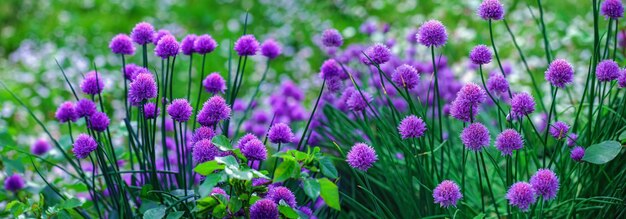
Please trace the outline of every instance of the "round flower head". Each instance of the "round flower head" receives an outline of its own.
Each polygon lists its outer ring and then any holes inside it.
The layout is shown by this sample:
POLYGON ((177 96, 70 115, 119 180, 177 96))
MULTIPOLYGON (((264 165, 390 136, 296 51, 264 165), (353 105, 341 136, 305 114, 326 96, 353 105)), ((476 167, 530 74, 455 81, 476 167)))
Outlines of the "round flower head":
POLYGON ((197 36, 193 34, 189 34, 181 41, 181 45, 180 45, 182 53, 185 55, 192 55, 194 52, 194 44, 196 40, 197 36))
POLYGON ((602 2, 601 9, 601 14, 605 16, 608 19, 618 19, 622 17, 623 17, 624 12, 624 8, 622 3, 621 0, 604 0, 606 1, 602 2))
POLYGON ((248 34, 241 37, 235 42, 234 49, 238 54, 240 56, 246 56, 255 55, 259 49, 259 43, 253 35, 248 34))
POLYGON ((414 115, 410 115, 403 119, 400 123, 398 127, 399 132, 402 138, 403 139, 414 138, 418 138, 424 135, 424 133, 426 130, 426 125, 422 119, 414 115))
POLYGON ((506 199, 508 200, 510 205, 517 207, 524 212, 528 211, 530 206, 536 202, 535 190, 534 190, 532 185, 528 183, 524 182, 517 182, 510 187, 506 195, 506 199))
POLYGON ((245 148, 246 143, 254 139, 258 139, 254 134, 248 133, 247 134, 240 138, 237 143, 237 148, 240 148, 242 151, 244 146, 245 148))
POLYGON ((55 114, 56 119, 61 123, 72 122, 76 122, 76 121, 79 117, 76 111, 73 103, 69 101, 66 101, 61 104, 58 108, 55 114))
POLYGON ((574 161, 581 162, 585 154, 585 149, 583 147, 577 146, 571 150, 571 154, 570 156, 574 161))
POLYGON ((353 168, 358 169, 362 171, 366 171, 374 165, 372 164, 378 160, 377 155, 374 149, 368 145, 364 143, 356 143, 347 154, 347 161, 349 165, 353 168))
POLYGON ((535 191, 536 196, 542 196, 544 200, 550 200, 556 197, 557 193, 559 189, 559 181, 555 173, 548 169, 540 169, 530 178, 530 183, 535 191))
POLYGON ((140 70, 145 71, 147 71, 147 69, 144 69, 144 68, 131 63, 126 65, 123 71, 124 71, 124 75, 125 79, 130 81, 134 80, 136 76, 140 71, 140 70))
POLYGON ((209 127, 204 126, 196 129, 192 137, 192 143, 195 143, 201 140, 208 139, 206 140, 210 140, 216 135, 213 129, 209 127))
POLYGON ((274 59, 279 56, 282 52, 281 46, 275 40, 271 39, 268 39, 262 43, 261 46, 261 54, 269 59, 274 59))
POLYGON ((465 84, 457 94, 457 96, 462 99, 460 100, 466 101, 473 105, 478 105, 482 103, 486 100, 486 94, 484 90, 478 85, 474 83, 468 82, 470 83, 465 84))
POLYGON ((372 100, 372 98, 370 94, 366 92, 362 92, 363 95, 357 91, 358 92, 353 92, 348 98, 346 103, 349 109, 353 111, 361 111, 365 110, 365 109, 372 100))
POLYGON ((574 70, 570 63, 563 59, 555 59, 549 66, 545 74, 545 79, 551 83, 555 87, 563 88, 568 84, 572 83, 573 79, 574 70))
POLYGON ((109 47, 113 53, 117 54, 128 55, 133 55, 135 52, 135 47, 134 47, 131 39, 128 35, 124 34, 117 34, 111 41, 109 45, 109 47))
POLYGON ((297 203, 296 204, 296 199, 294 195, 288 188, 282 186, 278 186, 270 189, 268 193, 267 198, 273 201, 277 204, 281 204, 280 203, 281 200, 291 207, 296 207, 297 203))
POLYGON ((24 188, 25 186, 25 182, 23 178, 19 175, 15 173, 15 174, 12 175, 7 177, 5 180, 4 185, 5 190, 11 191, 12 192, 16 192, 24 188))
POLYGON ((446 29, 444 25, 440 21, 436 20, 430 20, 420 26, 417 35, 418 42, 428 47, 434 46, 435 47, 439 47, 444 46, 448 38, 446 29))
POLYGON ((160 115, 160 111, 158 107, 155 103, 150 102, 143 105, 143 114, 146 119, 153 119, 159 116, 160 115))
POLYGON ((209 35, 208 34, 204 34, 204 35, 199 36, 195 39, 194 46, 193 46, 196 53, 204 55, 205 54, 210 53, 216 49, 217 45, 217 44, 215 40, 209 35))
POLYGON ((292 141, 294 137, 294 135, 291 129, 287 124, 283 123, 278 123, 273 125, 270 129, 268 133, 268 137, 272 143, 288 143, 292 141))
POLYGON ((509 91, 509 84, 505 77, 500 74, 491 74, 489 78, 486 85, 488 90, 496 94, 503 94, 509 91))
POLYGON ((464 145, 469 149, 475 151, 481 151, 485 147, 489 146, 490 142, 490 138, 489 131, 485 126, 480 123, 471 124, 463 130, 460 137, 464 145))
POLYGON ((108 128, 110 121, 108 117, 105 113, 101 112, 95 112, 95 113, 88 117, 88 122, 87 126, 88 128, 98 132, 102 132, 106 130, 108 128))
POLYGON ((80 133, 77 137, 73 145, 72 151, 78 159, 82 159, 87 157, 93 151, 97 149, 98 145, 94 139, 90 136, 86 134, 85 134, 80 133))
POLYGON ((465 99, 457 97, 458 98, 453 101, 449 111, 451 116, 461 121, 466 122, 471 122, 473 118, 477 115, 479 109, 477 104, 472 104, 468 101, 464 100, 465 99))
POLYGON ((523 139, 521 135, 516 131, 513 129, 507 129, 498 135, 495 141, 495 145, 497 149, 501 151, 502 155, 507 155, 512 156, 512 152, 515 150, 518 150, 523 148, 523 139))
POLYGON ((391 52, 388 47, 383 44, 378 43, 374 45, 365 50, 365 54, 368 56, 363 59, 365 62, 365 64, 372 64, 369 62, 373 61, 376 64, 380 65, 385 63, 389 61, 391 57, 391 52))
POLYGON ((479 6, 477 12, 477 13, 482 19, 487 20, 499 20, 503 19, 505 11, 504 10, 503 6, 500 2, 499 0, 483 0, 483 1, 479 6))
POLYGON ((483 45, 479 45, 474 47, 471 51, 469 56, 472 63, 476 65, 482 65, 490 63, 492 59, 492 54, 490 50, 487 46, 483 45))
POLYGON ((35 155, 39 155, 39 156, 44 154, 50 150, 50 146, 46 140, 44 139, 37 139, 31 146, 31 152, 35 155))
POLYGON ((275 204, 272 200, 266 199, 261 199, 254 203, 250 208, 250 218, 253 219, 278 219, 279 217, 279 212, 276 203, 275 204))
POLYGON ((368 35, 372 35, 376 30, 376 24, 372 21, 365 21, 360 27, 360 32, 361 32, 368 35))
POLYGON ((132 104, 137 105, 144 101, 146 101, 157 96, 157 85, 152 74, 148 73, 140 73, 135 79, 135 80, 130 83, 129 88, 128 95, 129 99, 132 104))
POLYGON ((578 140, 578 135, 574 133, 573 133, 569 134, 569 135, 567 139, 567 145, 570 147, 572 147, 576 145, 576 141, 578 140))
POLYGON ((214 96, 207 100, 204 104, 197 116, 197 122, 204 126, 211 126, 217 124, 219 121, 227 119, 230 117, 231 109, 226 103, 224 99, 220 96, 214 96))
POLYGON ((215 72, 210 74, 203 80, 203 86, 207 92, 211 93, 212 94, 223 93, 226 89, 226 83, 222 76, 219 73, 215 72))
POLYGON ((171 102, 167 108, 167 112, 170 117, 174 120, 178 122, 184 122, 188 121, 192 113, 192 107, 188 102, 186 99, 176 99, 171 102))
POLYGON ((146 22, 142 22, 140 23, 139 23, 133 28, 131 33, 131 37, 134 42, 138 44, 143 45, 150 43, 153 41, 154 33, 155 32, 154 27, 150 24, 146 22))
POLYGON ((265 146, 262 141, 261 141, 255 137, 251 139, 245 143, 241 149, 242 154, 248 159, 251 160, 266 160, 267 156, 267 150, 265 146))
POLYGON ((569 129, 569 125, 568 125, 565 123, 560 121, 556 121, 550 128, 550 133, 555 139, 560 140, 566 137, 568 133, 569 129))
POLYGON ((603 60, 597 65, 596 70, 596 76, 599 82, 606 82, 614 80, 618 78, 620 74, 621 71, 618 65, 615 61, 611 60, 603 60))
POLYGON ((621 88, 625 88, 626 86, 626 69, 622 70, 621 69, 619 76, 617 80, 618 80, 618 86, 621 88))
POLYGON ((529 94, 525 92, 521 92, 516 94, 512 97, 511 104, 511 114, 512 118, 519 119, 520 119, 534 112, 535 110, 535 102, 533 97, 529 94))
POLYGON ((153 43, 155 45, 157 45, 160 39, 161 40, 164 36, 171 35, 172 35, 171 32, 165 29, 160 29, 162 30, 158 30, 155 34, 154 32, 153 43))
POLYGON ((433 191, 434 203, 438 204, 442 207, 447 208, 451 206, 456 206, 457 203, 463 196, 460 191, 459 186, 454 182, 450 180, 445 180, 439 184, 433 191))
POLYGON ((85 75, 85 77, 81 83, 80 86, 83 93, 93 95, 99 94, 103 90, 104 84, 104 80, 101 75, 95 72, 96 71, 91 71, 85 75))
POLYGON ((403 64, 395 69, 391 76, 392 81, 398 85, 411 89, 415 88, 417 86, 419 79, 419 75, 416 69, 409 65, 405 64, 403 64))
POLYGON ((343 43, 343 38, 339 31, 335 29, 327 29, 323 32, 322 37, 322 42, 324 46, 329 47, 340 47, 343 43))
POLYGON ((329 59, 325 61, 324 62, 321 67, 320 72, 321 77, 327 80, 329 80, 332 78, 339 77, 339 76, 342 72, 342 70, 337 62, 333 59, 329 59))
POLYGON ((193 159, 196 164, 199 164, 204 162, 213 160, 218 154, 219 153, 219 149, 212 144, 210 140, 206 139, 204 139, 195 143, 193 148, 192 155, 193 159))
POLYGON ((155 50, 155 55, 160 57, 163 59, 167 59, 167 58, 176 56, 179 52, 180 48, 179 43, 177 42, 175 37, 171 35, 165 35, 157 42, 155 50))
POLYGON ((78 116, 81 117, 87 117, 97 112, 97 108, 96 104, 92 101, 88 99, 80 99, 75 105, 75 110, 78 116))

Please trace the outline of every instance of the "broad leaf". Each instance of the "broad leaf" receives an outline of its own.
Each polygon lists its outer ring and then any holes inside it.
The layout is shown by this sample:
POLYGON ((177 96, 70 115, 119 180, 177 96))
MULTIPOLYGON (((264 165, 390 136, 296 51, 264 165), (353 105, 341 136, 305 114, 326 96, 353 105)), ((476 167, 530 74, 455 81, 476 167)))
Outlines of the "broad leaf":
POLYGON ((239 179, 244 180, 250 180, 253 178, 253 174, 252 171, 248 170, 241 170, 236 167, 231 166, 227 166, 224 171, 228 176, 239 179))
POLYGON ((320 184, 321 188, 320 194, 323 199, 328 206, 337 210, 341 210, 339 198, 338 188, 333 182, 326 178, 322 178, 318 180, 320 184))
POLYGON ((293 176, 295 176, 300 172, 298 163, 295 160, 291 159, 284 159, 282 163, 276 168, 276 171, 274 177, 274 182, 281 182, 286 180, 292 177, 293 176))
POLYGON ((278 208, 280 213, 286 217, 289 218, 299 218, 299 216, 297 212, 289 206, 287 205, 279 205, 278 208))
POLYGON ((338 172, 333 163, 331 159, 327 157, 321 157, 319 160, 320 165, 321 169, 323 175, 330 178, 337 178, 338 176, 338 172))
POLYGON ((214 187, 218 183, 223 179, 223 173, 213 173, 215 174, 210 174, 206 176, 205 180, 203 182, 199 187, 199 191, 200 197, 203 197, 208 196, 214 187))
POLYGON ((194 170, 197 173, 201 175, 206 176, 212 173, 216 170, 222 170, 224 169, 224 165, 217 162, 216 160, 211 160, 213 161, 208 161, 200 164, 195 167, 194 170))
POLYGON ((614 159, 621 150, 622 146, 619 142, 615 141, 606 141, 598 144, 592 145, 588 147, 585 151, 585 156, 584 154, 583 160, 594 164, 603 164, 608 162, 614 159))
POLYGON ((82 206, 82 205, 81 201, 75 198, 71 198, 71 199, 66 200, 61 203, 58 207, 62 209, 72 209, 76 207, 82 206))
POLYGON ((238 168, 239 166, 238 162, 237 161, 233 156, 229 155, 230 156, 220 157, 215 157, 215 161, 221 164, 223 164, 229 166, 238 168))
POLYGON ((316 180, 318 179, 310 178, 309 179, 305 179, 303 182, 303 189, 306 195, 310 197, 310 198, 314 200, 317 199, 320 194, 320 189, 321 191, 320 183, 316 180))
POLYGON ((177 219, 181 218, 184 214, 184 212, 180 211, 175 211, 177 212, 172 212, 168 213, 166 219, 177 219))
POLYGON ((212 138, 211 143, 212 143, 221 150, 224 151, 228 151, 233 150, 233 148, 231 144, 229 139, 225 136, 223 135, 219 135, 212 138))
POLYGON ((143 216, 144 219, 160 219, 164 217, 166 212, 166 208, 163 206, 158 206, 160 207, 153 208, 146 211, 143 216))

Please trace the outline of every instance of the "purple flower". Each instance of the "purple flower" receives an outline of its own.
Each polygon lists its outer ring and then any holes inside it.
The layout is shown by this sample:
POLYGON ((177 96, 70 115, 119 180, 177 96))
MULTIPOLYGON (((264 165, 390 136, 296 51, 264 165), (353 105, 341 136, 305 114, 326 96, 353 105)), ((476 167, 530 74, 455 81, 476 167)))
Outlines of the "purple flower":
POLYGON ((198 36, 195 41, 194 44, 194 51, 199 54, 203 55, 211 52, 214 51, 217 46, 217 44, 215 40, 209 35, 207 34, 203 34, 205 35, 198 36))
POLYGON ((230 195, 227 195, 226 191, 221 188, 217 187, 214 187, 209 195, 213 196, 214 195, 221 195, 227 198, 228 200, 229 196, 230 195))
POLYGON ((434 203, 438 204, 442 207, 447 208, 451 206, 456 206, 457 203, 463 196, 460 191, 459 186, 454 182, 450 180, 445 180, 439 184, 433 191, 434 203))
POLYGON ((359 112, 365 110, 365 109, 372 100, 372 98, 370 94, 364 91, 362 91, 362 96, 360 92, 356 91, 350 95, 346 102, 347 105, 350 110, 359 112))
POLYGON ((188 121, 192 113, 192 107, 188 102, 186 99, 176 99, 171 102, 167 108, 167 112, 170 116, 174 120, 178 122, 184 122, 188 121))
POLYGON ((160 30, 158 30, 155 34, 154 32, 153 42, 151 42, 155 45, 157 45, 160 40, 165 36, 170 35, 172 35, 168 30, 162 29, 160 30))
POLYGON ((515 150, 519 150, 523 148, 523 139, 521 135, 516 131, 513 129, 507 129, 498 135, 495 141, 495 145, 497 149, 501 151, 502 155, 507 155, 512 156, 512 152, 515 150))
POLYGON ((622 17, 623 17, 624 12, 624 8, 622 3, 621 0, 605 0, 601 5, 601 14, 605 16, 608 19, 618 19, 622 17))
POLYGON ((421 25, 416 36, 418 41, 425 46, 429 47, 433 46, 438 47, 444 46, 448 38, 446 29, 444 25, 440 21, 436 20, 430 20, 421 25))
POLYGON ((614 80, 618 78, 620 74, 621 71, 618 65, 615 61, 611 60, 603 60, 597 65, 596 70, 596 76, 599 82, 606 82, 614 80))
POLYGON ((204 126, 211 126, 217 124, 219 121, 227 119, 230 117, 231 109, 226 103, 224 99, 220 96, 214 96, 207 100, 204 104, 197 116, 197 122, 204 126))
POLYGON ((250 218, 253 219, 278 219, 279 217, 279 212, 277 206, 272 200, 266 199, 261 199, 254 203, 250 208, 250 218))
POLYGON ((251 160, 266 160, 267 156, 267 150, 265 146, 262 141, 261 141, 255 137, 254 138, 247 141, 246 142, 241 149, 242 154, 248 159, 251 160))
POLYGON ((479 15, 482 19, 487 20, 499 20, 503 19, 505 12, 503 6, 500 2, 499 0, 484 0, 480 5, 477 10, 477 15, 479 15))
POLYGON ((131 39, 128 35, 124 34, 117 34, 111 41, 109 45, 109 47, 113 53, 117 54, 128 55, 133 55, 135 52, 135 47, 134 47, 131 39))
POLYGON ((540 169, 530 178, 530 183, 535 191, 536 196, 542 196, 544 200, 550 200, 556 197, 557 193, 559 189, 559 181, 555 173, 548 169, 540 169))
POLYGON ((418 43, 417 35, 418 33, 418 29, 411 29, 408 33, 405 38, 409 44, 413 45, 418 43))
POLYGON ((545 74, 545 79, 551 83, 555 87, 563 88, 567 85, 572 83, 573 79, 574 70, 570 63, 563 59, 555 59, 549 66, 545 74))
POLYGON ((322 42, 324 46, 329 47, 340 47, 343 43, 343 38, 339 31, 335 29, 327 29, 323 32, 322 37, 322 42))
POLYGON ((569 125, 568 125, 565 123, 560 121, 556 121, 550 128, 550 135, 554 137, 555 139, 560 140, 566 137, 569 130, 569 125))
POLYGON ((144 72, 149 72, 148 70, 144 68, 131 63, 132 64, 127 64, 124 69, 124 76, 126 80, 133 81, 138 74, 144 72))
POLYGON ((268 39, 262 43, 261 46, 261 54, 269 59, 274 59, 279 56, 282 52, 282 51, 281 47, 279 43, 272 39, 268 39))
POLYGON ((66 101, 61 104, 58 108, 55 114, 56 119, 61 123, 72 122, 76 122, 76 121, 79 117, 76 111, 73 103, 69 101, 66 101))
POLYGON ((460 100, 465 101, 473 105, 478 105, 482 103, 486 100, 486 94, 484 90, 479 86, 476 84, 470 82, 466 84, 465 84, 457 94, 457 98, 460 98, 460 100))
POLYGON ((202 139, 194 144, 192 154, 193 159, 196 164, 198 164, 213 160, 218 154, 219 152, 218 148, 213 145, 210 140, 206 139, 202 139))
POLYGON ((329 59, 325 61, 324 62, 321 67, 320 72, 321 77, 327 80, 329 80, 332 78, 338 77, 342 72, 342 70, 337 62, 333 59, 329 59))
POLYGON ((571 154, 570 156, 574 161, 581 162, 585 154, 585 150, 584 148, 580 146, 576 146, 571 150, 571 154))
POLYGON ((146 119, 153 119, 159 116, 160 115, 160 111, 158 107, 155 103, 150 102, 143 105, 143 114, 146 119))
POLYGON ((291 142, 294 138, 294 135, 291 129, 287 124, 283 123, 279 123, 272 125, 268 133, 268 137, 272 143, 278 144, 279 143, 287 143, 291 142))
POLYGON ((487 82, 486 86, 488 90, 494 93, 499 95, 508 92, 509 88, 509 84, 505 77, 500 74, 491 74, 487 82))
POLYGON ((452 102, 450 109, 450 115, 455 118, 461 121, 466 122, 471 122, 477 114, 479 110, 478 105, 476 104, 471 104, 470 102, 463 99, 458 97, 452 102))
POLYGON ((203 126, 196 129, 194 134, 193 134, 191 142, 194 144, 199 141, 206 139, 206 140, 210 140, 216 135, 213 129, 209 127, 203 126))
POLYGON ((524 182, 517 182, 510 187, 506 195, 506 199, 508 200, 510 205, 517 207, 524 212, 528 211, 530 206, 536 202, 535 190, 534 190, 532 185, 528 183, 524 182))
POLYGON ((223 93, 226 89, 226 83, 222 76, 218 73, 214 72, 210 74, 203 80, 203 86, 207 92, 211 93, 212 94, 223 93))
POLYGON ((625 88, 626 86, 626 69, 622 70, 621 69, 619 76, 617 80, 618 80, 618 86, 621 88, 625 88))
POLYGON ((108 128, 110 121, 108 117, 105 113, 101 112, 95 112, 95 113, 88 117, 88 121, 87 126, 90 129, 98 132, 102 132, 106 130, 108 128))
POLYGON ((492 54, 490 50, 487 46, 483 45, 479 45, 474 47, 471 51, 469 56, 472 63, 478 65, 482 65, 490 63, 492 59, 492 54))
POLYGON ((392 81, 398 85, 411 89, 415 88, 418 84, 419 80, 419 75, 416 69, 409 65, 405 64, 403 64, 395 69, 391 76, 392 81))
POLYGON ((246 143, 254 139, 258 139, 254 134, 248 133, 247 134, 240 138, 237 143, 237 148, 243 150, 243 147, 245 147, 246 143))
POLYGON ((402 138, 403 139, 414 138, 418 138, 424 135, 424 133, 426 130, 426 125, 422 119, 414 115, 409 115, 401 121, 398 127, 399 132, 402 138))
POLYGON ((463 130, 460 137, 464 145, 469 149, 475 151, 481 151, 485 147, 489 146, 490 142, 490 138, 489 131, 485 126, 480 123, 471 124, 463 130))
POLYGON ((267 198, 273 201, 277 204, 279 204, 281 200, 283 201, 289 206, 293 208, 297 205, 295 196, 294 195, 288 188, 282 186, 278 186, 270 189, 268 192, 267 198))
POLYGON ((194 52, 194 45, 197 38, 198 37, 194 34, 189 34, 181 41, 181 45, 180 45, 182 53, 185 55, 192 55, 194 52))
POLYGON ((374 149, 368 145, 364 143, 356 143, 347 154, 347 161, 349 165, 353 168, 358 169, 362 171, 366 171, 374 165, 372 164, 378 160, 377 155, 374 149))
POLYGON ((12 192, 16 192, 24 188, 25 186, 25 182, 24 180, 19 174, 15 173, 13 175, 9 176, 5 179, 4 186, 5 190, 11 191, 12 192))
POLYGON ((131 37, 134 42, 141 45, 144 45, 153 41, 154 27, 150 24, 146 22, 142 22, 137 24, 136 25, 132 30, 131 33, 131 37))
POLYGON ((578 135, 574 133, 571 133, 567 139, 567 145, 570 147, 572 147, 576 145, 576 141, 578 140, 578 135))
POLYGON ((374 45, 365 50, 365 54, 368 56, 362 59, 365 64, 372 64, 371 61, 378 65, 383 64, 389 61, 391 57, 391 51, 383 44, 378 43, 374 45))
POLYGON ((376 30, 376 24, 374 22, 370 21, 365 21, 360 27, 360 32, 365 34, 368 35, 372 35, 376 30))
POLYGON ((86 94, 94 95, 98 94, 103 91, 104 85, 104 84, 102 76, 94 71, 93 71, 86 73, 85 77, 80 85, 82 91, 86 94))
POLYGON ((50 150, 50 146, 46 140, 44 139, 37 139, 31 146, 31 152, 32 154, 40 156, 46 153, 50 150))
POLYGON ((535 110, 535 105, 534 98, 529 94, 525 92, 521 92, 516 94, 512 97, 511 104, 511 117, 516 119, 520 119, 534 112, 535 110))
POLYGON ((171 35, 165 35, 160 39, 156 45, 155 52, 155 54, 163 59, 167 59, 167 58, 176 56, 179 52, 180 48, 179 43, 177 42, 175 37, 171 35))
POLYGON ((96 104, 92 101, 88 99, 81 99, 76 103, 75 108, 76 114, 80 117, 87 117, 97 112, 97 108, 96 104))
POLYGON ((73 145, 72 151, 78 159, 82 159, 87 157, 93 151, 97 149, 98 145, 94 139, 90 136, 86 134, 80 133, 77 137, 73 145))
POLYGON ((131 82, 129 86, 128 96, 131 103, 137 105, 143 102, 156 97, 157 95, 157 85, 154 79, 152 74, 148 73, 142 73, 138 74, 134 81, 131 82))
POLYGON ((246 56, 255 55, 259 49, 259 43, 253 35, 248 34, 241 37, 235 42, 234 49, 238 54, 240 56, 246 56))

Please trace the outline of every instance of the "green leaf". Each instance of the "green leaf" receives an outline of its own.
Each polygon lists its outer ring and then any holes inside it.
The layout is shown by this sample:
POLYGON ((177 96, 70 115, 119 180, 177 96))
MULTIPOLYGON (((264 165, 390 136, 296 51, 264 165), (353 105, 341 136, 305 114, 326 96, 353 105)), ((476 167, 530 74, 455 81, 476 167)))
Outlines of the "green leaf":
POLYGON ((314 200, 317 199, 320 194, 320 189, 321 191, 320 183, 316 180, 318 179, 310 178, 309 179, 305 179, 303 182, 303 187, 305 194, 314 200))
POLYGON ((204 197, 209 195, 215 185, 221 181, 222 181, 223 177, 223 173, 213 173, 215 174, 210 174, 206 176, 205 180, 203 182, 199 187, 198 191, 201 197, 204 197))
POLYGON ((231 212, 238 212, 242 207, 243 203, 238 198, 232 197, 234 198, 231 198, 228 204, 228 208, 230 211, 231 212))
POLYGON ((208 161, 200 164, 195 167, 194 170, 197 173, 201 175, 206 176, 212 173, 216 170, 222 170, 224 169, 224 165, 217 162, 216 160, 211 160, 213 161, 208 161))
POLYGON ((143 216, 144 219, 160 219, 164 217, 166 212, 166 208, 163 206, 158 206, 158 207, 150 209, 145 212, 143 216))
POLYGON ((289 206, 285 205, 279 205, 278 208, 280 213, 286 217, 289 218, 299 218, 299 216, 297 212, 289 206))
POLYGON ((624 131, 620 134, 619 138, 620 142, 622 142, 626 141, 626 131, 624 131))
POLYGON ((166 219, 177 219, 181 218, 184 214, 184 212, 180 211, 175 211, 177 212, 172 212, 168 213, 166 219))
POLYGON ((64 209, 71 209, 82 206, 82 205, 81 201, 75 198, 71 198, 71 199, 66 200, 62 202, 59 206, 59 208, 64 209))
POLYGON ((26 205, 23 203, 16 200, 15 200, 13 201, 12 201, 6 205, 6 209, 12 213, 15 218, 16 218, 22 214, 25 210, 26 209, 26 205))
POLYGON ((227 206, 223 204, 221 204, 217 206, 213 209, 212 215, 217 218, 223 218, 225 217, 227 213, 226 208, 227 210, 227 206))
POLYGON ((228 176, 238 179, 245 180, 250 180, 253 178, 253 174, 252 171, 248 170, 241 170, 236 167, 228 166, 227 166, 224 171, 228 176))
POLYGON ((485 214, 483 213, 481 213, 477 215, 472 219, 480 219, 485 218, 485 214))
POLYGON ((228 151, 233 150, 233 148, 231 144, 229 139, 225 136, 223 135, 219 135, 214 137, 213 137, 211 141, 213 144, 221 150, 224 151, 228 151))
POLYGON ((614 159, 621 150, 622 146, 619 142, 615 141, 606 141, 598 144, 592 145, 588 147, 585 151, 585 156, 584 154, 583 160, 594 164, 603 164, 608 162, 614 159))
POLYGON ((319 161, 321 169, 323 175, 330 178, 338 178, 338 172, 333 163, 331 159, 327 157, 322 157, 318 159, 320 160, 319 161))
POLYGON ((291 159, 284 159, 282 163, 276 168, 276 170, 273 181, 276 182, 281 182, 286 180, 294 176, 297 176, 299 172, 299 166, 297 162, 295 160, 291 159))
POLYGON ((308 154, 300 151, 294 150, 290 150, 286 152, 288 153, 286 154, 290 154, 298 161, 302 161, 307 159, 308 158, 308 154))
POLYGON ((218 163, 223 164, 229 166, 238 168, 239 166, 238 162, 237 161, 233 156, 229 155, 230 156, 222 157, 215 157, 215 161, 218 163))
POLYGON ((320 178, 319 181, 321 188, 320 194, 323 199, 328 206, 337 210, 341 210, 339 198, 338 188, 333 182, 326 178, 320 178))

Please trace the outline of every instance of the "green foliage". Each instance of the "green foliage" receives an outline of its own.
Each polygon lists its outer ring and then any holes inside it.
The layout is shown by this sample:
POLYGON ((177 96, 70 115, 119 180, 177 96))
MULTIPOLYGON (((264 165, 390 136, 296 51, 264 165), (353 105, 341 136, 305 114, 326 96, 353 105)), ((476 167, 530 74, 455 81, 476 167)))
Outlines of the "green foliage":
POLYGON ((582 160, 595 164, 604 164, 614 159, 618 155, 622 148, 622 146, 619 142, 615 141, 605 141, 598 144, 591 145, 585 150, 585 154, 582 160))

